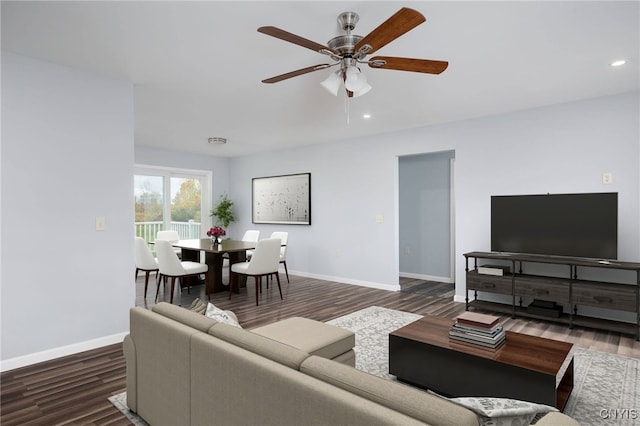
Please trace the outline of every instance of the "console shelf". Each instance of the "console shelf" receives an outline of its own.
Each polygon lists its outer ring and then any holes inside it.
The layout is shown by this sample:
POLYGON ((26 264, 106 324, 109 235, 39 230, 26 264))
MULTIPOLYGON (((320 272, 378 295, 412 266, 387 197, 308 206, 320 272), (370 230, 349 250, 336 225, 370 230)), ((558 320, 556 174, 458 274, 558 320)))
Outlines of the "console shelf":
POLYGON ((466 310, 471 307, 500 312, 516 316, 556 321, 571 326, 576 325, 613 331, 635 335, 636 340, 640 340, 640 263, 613 261, 573 257, 491 252, 470 252, 465 254, 467 287, 466 292, 466 310), (631 271, 635 272, 636 282, 626 284, 578 279, 578 267, 600 268, 631 271), (635 313, 636 323, 632 323, 595 318, 577 314, 578 306, 587 306, 635 313), (555 317, 529 312, 522 304, 522 297, 528 297, 538 301, 553 302, 570 306, 570 311, 555 317), (567 265, 568 277, 560 277, 522 274, 522 262, 544 264, 567 265), (478 272, 478 259, 484 259, 505 261, 510 263, 510 273, 505 275, 496 275, 482 274, 478 272), (511 303, 501 303, 478 300, 478 292, 483 292, 511 296, 511 303), (474 300, 469 301, 469 291, 474 291, 474 300), (473 269, 469 269, 469 259, 474 259, 473 269), (516 267, 519 263, 519 274, 516 267))

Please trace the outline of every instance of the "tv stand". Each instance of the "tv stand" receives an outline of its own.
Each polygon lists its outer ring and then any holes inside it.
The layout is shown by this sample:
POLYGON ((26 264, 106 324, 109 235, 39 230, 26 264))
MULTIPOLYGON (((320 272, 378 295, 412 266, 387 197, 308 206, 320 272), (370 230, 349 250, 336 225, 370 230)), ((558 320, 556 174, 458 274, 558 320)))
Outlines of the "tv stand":
POLYGON ((465 252, 466 290, 466 310, 471 307, 500 312, 516 316, 550 320, 568 324, 571 329, 575 325, 614 331, 633 335, 640 341, 640 263, 577 257, 495 252, 465 252), (579 269, 584 267, 635 272, 635 283, 619 283, 585 280, 577 278, 579 269), (636 321, 632 323, 594 318, 578 314, 578 306, 587 306, 635 313, 636 321), (563 265, 567 267, 567 276, 561 277, 523 274, 522 263, 529 263, 563 265), (478 272, 478 259, 496 260, 510 263, 510 273, 501 275, 482 274, 478 272), (571 306, 568 313, 559 312, 557 317, 546 312, 537 311, 523 306, 523 297, 529 297, 538 302, 536 307, 548 307, 545 302, 571 306), (478 300, 478 291, 509 296, 512 303, 502 303, 478 300), (469 300, 469 291, 474 291, 474 300, 469 300), (473 269, 469 268, 469 259, 473 259, 473 269))

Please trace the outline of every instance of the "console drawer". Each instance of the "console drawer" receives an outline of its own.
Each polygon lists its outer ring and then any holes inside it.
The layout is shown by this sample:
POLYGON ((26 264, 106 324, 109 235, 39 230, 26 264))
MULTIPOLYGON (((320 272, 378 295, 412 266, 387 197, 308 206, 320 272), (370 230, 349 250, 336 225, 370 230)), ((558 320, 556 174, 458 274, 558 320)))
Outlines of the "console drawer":
POLYGON ((635 312, 637 307, 636 296, 636 289, 634 285, 628 285, 612 283, 581 281, 575 281, 573 284, 573 303, 579 305, 583 305, 635 312))
POLYGON ((528 296, 540 300, 554 301, 560 303, 570 303, 570 280, 567 279, 546 277, 542 278, 533 276, 521 276, 515 277, 515 294, 521 296, 528 296))
POLYGON ((494 293, 512 295, 512 276, 498 276, 479 274, 475 271, 471 271, 467 273, 467 290, 471 290, 484 291, 494 293))

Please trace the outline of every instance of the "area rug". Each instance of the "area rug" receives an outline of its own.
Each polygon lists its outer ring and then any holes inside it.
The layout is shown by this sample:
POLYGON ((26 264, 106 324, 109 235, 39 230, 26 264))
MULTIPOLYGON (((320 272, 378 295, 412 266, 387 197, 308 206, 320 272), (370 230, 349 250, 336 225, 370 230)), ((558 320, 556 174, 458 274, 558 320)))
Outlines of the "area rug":
MULTIPOLYGON (((640 360, 581 348, 574 348, 574 388, 564 412, 575 419, 582 425, 640 425, 640 360)), ((388 371, 388 336, 390 332, 421 318, 421 315, 373 306, 327 322, 353 331, 356 335, 356 368, 389 380, 396 380, 388 371)), ((126 405, 126 393, 121 393, 108 399, 136 425, 145 426, 145 422, 129 411, 126 405)))
MULTIPOLYGON (((640 360, 632 358, 574 347, 574 388, 565 408, 564 413, 575 419, 582 425, 640 425, 640 360)), ((396 380, 388 371, 388 334, 393 331, 418 319, 421 315, 373 306, 327 322, 353 331, 356 335, 356 368, 387 379, 396 380)))

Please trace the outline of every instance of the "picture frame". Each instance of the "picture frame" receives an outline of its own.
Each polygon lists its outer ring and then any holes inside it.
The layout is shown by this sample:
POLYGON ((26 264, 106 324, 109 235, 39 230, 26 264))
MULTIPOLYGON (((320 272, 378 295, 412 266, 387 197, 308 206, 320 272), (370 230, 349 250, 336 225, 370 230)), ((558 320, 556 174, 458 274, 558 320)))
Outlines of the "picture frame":
POLYGON ((257 177, 252 179, 252 223, 257 224, 278 224, 311 225, 311 173, 294 174, 264 177, 257 177))

